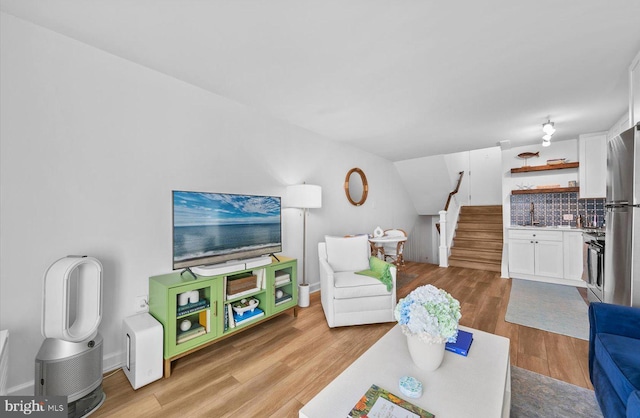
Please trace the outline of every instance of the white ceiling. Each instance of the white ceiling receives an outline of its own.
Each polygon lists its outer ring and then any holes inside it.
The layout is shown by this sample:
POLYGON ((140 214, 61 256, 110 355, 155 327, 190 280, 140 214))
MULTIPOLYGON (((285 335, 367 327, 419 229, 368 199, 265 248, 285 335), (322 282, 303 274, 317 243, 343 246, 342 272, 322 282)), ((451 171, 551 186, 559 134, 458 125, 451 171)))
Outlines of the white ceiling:
POLYGON ((556 124, 555 141, 576 138, 579 134, 607 130, 626 112, 628 105, 628 66, 640 49, 640 0, 483 0, 440 1, 426 0, 234 0, 0 0, 1 10, 230 99, 335 140, 347 142, 393 161, 494 146, 504 139, 516 146, 541 142, 541 125, 549 116, 556 124))

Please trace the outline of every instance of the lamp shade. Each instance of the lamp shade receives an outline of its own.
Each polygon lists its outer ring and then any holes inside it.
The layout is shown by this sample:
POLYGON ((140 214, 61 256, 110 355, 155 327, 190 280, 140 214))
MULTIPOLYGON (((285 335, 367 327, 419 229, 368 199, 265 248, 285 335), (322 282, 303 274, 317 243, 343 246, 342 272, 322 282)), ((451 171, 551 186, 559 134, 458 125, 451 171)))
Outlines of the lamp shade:
POLYGON ((287 206, 294 208, 320 208, 322 205, 322 199, 321 186, 306 184, 302 184, 298 185, 292 185, 287 187, 287 206))

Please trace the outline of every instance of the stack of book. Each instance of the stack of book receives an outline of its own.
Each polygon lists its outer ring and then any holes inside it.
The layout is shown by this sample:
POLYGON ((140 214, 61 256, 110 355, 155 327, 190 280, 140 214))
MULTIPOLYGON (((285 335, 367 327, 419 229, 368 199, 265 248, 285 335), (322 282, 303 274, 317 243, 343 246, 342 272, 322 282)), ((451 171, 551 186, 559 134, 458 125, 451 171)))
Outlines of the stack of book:
POLYGON ((280 286, 291 282, 291 279, 289 274, 284 271, 280 270, 282 271, 277 271, 275 274, 275 284, 276 286, 280 286))
POLYGON ((205 299, 202 299, 197 302, 193 303, 189 303, 183 306, 178 305, 177 310, 177 315, 178 317, 192 313, 209 307, 210 305, 209 301, 205 299))
POLYGON ((206 334, 206 330, 205 327, 199 324, 195 324, 189 330, 178 333, 177 338, 177 344, 183 343, 199 336, 206 334))
POLYGON ((293 297, 289 294, 285 292, 284 291, 281 297, 276 297, 275 302, 275 304, 276 306, 291 300, 292 298, 293 297))
POLYGON ((260 308, 256 308, 249 311, 245 311, 244 313, 240 314, 233 312, 233 321, 235 324, 235 326, 239 326, 245 323, 258 318, 264 316, 264 312, 260 308))

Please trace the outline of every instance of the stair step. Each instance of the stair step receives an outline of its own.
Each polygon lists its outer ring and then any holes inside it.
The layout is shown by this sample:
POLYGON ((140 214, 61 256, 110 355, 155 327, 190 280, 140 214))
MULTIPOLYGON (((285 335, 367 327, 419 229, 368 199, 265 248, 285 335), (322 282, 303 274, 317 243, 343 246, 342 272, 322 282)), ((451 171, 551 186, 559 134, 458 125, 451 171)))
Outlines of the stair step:
POLYGON ((453 240, 452 251, 454 247, 455 248, 472 249, 476 249, 497 250, 502 251, 503 245, 503 241, 491 240, 480 240, 482 241, 474 240, 461 239, 457 237, 453 240))
POLYGON ((469 261, 497 262, 501 262, 502 254, 502 250, 489 251, 476 249, 460 248, 455 246, 451 248, 451 257, 458 259, 463 259, 469 261))
POLYGON ((501 272, 501 268, 503 244, 503 228, 502 205, 488 205, 486 206, 463 206, 459 215, 450 255, 448 259, 450 266, 454 266, 487 271, 501 272))
POLYGON ((469 223, 471 222, 478 223, 497 224, 502 225, 503 222, 502 215, 484 214, 460 214, 459 217, 458 222, 462 222, 469 223))
POLYGON ((496 231, 488 231, 482 230, 478 231, 472 230, 466 230, 456 230, 456 234, 454 238, 455 239, 483 240, 499 241, 502 242, 503 236, 502 230, 496 231))
POLYGON ((485 206, 462 206, 460 214, 502 214, 502 205, 487 205, 485 206))
POLYGON ((501 234, 503 228, 502 223, 489 223, 467 222, 458 222, 457 230, 472 230, 499 231, 501 234))
POLYGON ((453 257, 449 257, 449 266, 458 267, 488 271, 501 272, 501 263, 491 263, 481 262, 462 260, 457 259, 453 257))

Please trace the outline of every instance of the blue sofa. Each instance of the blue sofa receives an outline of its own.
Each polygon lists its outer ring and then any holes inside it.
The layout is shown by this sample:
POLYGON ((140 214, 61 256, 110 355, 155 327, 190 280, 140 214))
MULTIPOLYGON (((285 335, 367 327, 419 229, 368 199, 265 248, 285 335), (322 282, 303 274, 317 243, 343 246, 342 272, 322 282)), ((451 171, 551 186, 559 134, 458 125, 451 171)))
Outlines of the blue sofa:
POLYGON ((589 309, 590 332, 589 347, 589 370, 596 397, 605 418, 625 417, 640 418, 640 308, 636 308, 602 303, 591 303, 589 309))

